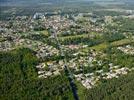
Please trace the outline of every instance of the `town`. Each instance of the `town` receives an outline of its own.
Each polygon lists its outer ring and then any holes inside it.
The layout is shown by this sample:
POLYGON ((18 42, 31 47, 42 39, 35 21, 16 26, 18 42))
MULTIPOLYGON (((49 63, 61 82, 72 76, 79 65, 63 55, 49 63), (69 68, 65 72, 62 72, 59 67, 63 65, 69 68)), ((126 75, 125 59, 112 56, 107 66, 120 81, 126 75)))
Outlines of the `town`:
POLYGON ((0 100, 70 100, 133 100, 134 96, 134 48, 134 0, 0 0, 0 100))
MULTIPOLYGON (((101 57, 109 55, 101 51, 97 52, 95 45, 103 44, 103 38, 105 38, 104 33, 109 32, 108 25, 115 26, 119 22, 114 22, 118 17, 107 16, 101 17, 96 16, 91 13, 87 13, 71 14, 72 15, 66 14, 64 16, 58 15, 48 16, 42 13, 35 13, 33 17, 23 16, 18 16, 11 20, 7 21, 1 21, 0 28, 0 51, 9 51, 24 47, 24 48, 28 48, 36 52, 37 58, 41 59, 42 63, 40 63, 35 67, 38 71, 38 78, 46 78, 55 76, 60 75, 64 68, 64 64, 63 59, 51 60, 53 58, 60 56, 60 52, 56 45, 55 38, 55 32, 58 38, 62 45, 62 48, 67 55, 69 56, 67 64, 77 81, 80 81, 82 85, 88 89, 93 87, 97 85, 101 79, 106 79, 117 78, 121 75, 126 74, 134 69, 132 68, 128 68, 125 66, 120 65, 116 65, 112 62, 108 62, 104 61, 100 58, 98 59, 99 55, 101 57), (84 39, 92 39, 96 38, 95 42, 92 40, 85 44, 84 39), (69 41, 75 41, 71 43, 69 41)), ((113 48, 119 50, 125 54, 134 55, 134 36, 128 32, 130 34, 130 38, 124 31, 118 39, 118 34, 114 41, 114 39, 109 42, 113 43, 113 48), (127 41, 122 44, 114 44, 114 42, 118 41, 125 40, 126 37, 127 41), (128 43, 129 45, 124 46, 128 43), (131 38, 131 41, 128 40, 131 38)), ((129 19, 127 18, 133 19, 134 17, 121 16, 124 19, 129 19)), ((118 30, 110 30, 116 33, 118 30)))

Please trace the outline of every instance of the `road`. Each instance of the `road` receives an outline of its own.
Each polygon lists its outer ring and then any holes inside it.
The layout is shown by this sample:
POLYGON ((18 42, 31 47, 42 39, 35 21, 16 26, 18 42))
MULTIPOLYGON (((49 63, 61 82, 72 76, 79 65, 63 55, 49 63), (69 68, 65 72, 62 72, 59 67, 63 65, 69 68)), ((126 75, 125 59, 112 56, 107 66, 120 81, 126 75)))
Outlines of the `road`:
POLYGON ((64 59, 64 70, 70 84, 71 89, 74 97, 74 100, 79 100, 78 93, 77 92, 77 88, 73 78, 73 74, 71 73, 67 65, 67 62, 65 54, 63 50, 62 51, 62 47, 61 44, 60 44, 55 31, 54 32, 53 34, 57 44, 59 50, 61 55, 64 59))

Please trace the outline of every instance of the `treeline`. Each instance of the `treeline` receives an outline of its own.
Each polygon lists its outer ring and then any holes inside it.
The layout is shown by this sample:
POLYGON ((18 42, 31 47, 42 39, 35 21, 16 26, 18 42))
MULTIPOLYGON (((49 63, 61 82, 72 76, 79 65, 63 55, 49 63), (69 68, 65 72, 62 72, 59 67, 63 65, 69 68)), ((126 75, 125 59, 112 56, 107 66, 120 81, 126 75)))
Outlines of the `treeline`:
POLYGON ((41 41, 45 41, 43 40, 49 37, 43 34, 30 34, 26 36, 22 36, 20 37, 32 40, 41 41))
POLYGON ((87 36, 88 37, 77 37, 76 35, 76 38, 73 38, 69 37, 71 38, 61 39, 60 42, 62 45, 66 45, 75 44, 73 45, 82 43, 90 46, 96 45, 103 42, 102 39, 103 38, 97 37, 91 38, 87 36))
POLYGON ((91 36, 83 37, 78 37, 76 34, 76 37, 72 36, 74 37, 69 36, 64 38, 64 37, 60 39, 59 40, 61 44, 66 45, 74 44, 78 44, 82 43, 88 45, 89 46, 93 46, 99 44, 103 42, 111 42, 119 40, 126 38, 125 37, 123 34, 115 32, 116 33, 106 32, 108 33, 103 33, 103 35, 102 36, 98 36, 90 37, 91 36))
POLYGON ((111 42, 119 40, 126 38, 125 37, 123 34, 115 32, 116 33, 105 33, 104 32, 103 37, 106 42, 111 42))
POLYGON ((38 79, 37 74, 37 72, 35 66, 38 62, 38 59, 34 56, 34 52, 28 49, 20 49, 10 52, 0 52, 0 100, 32 100, 30 99, 37 100, 35 99, 44 100, 70 100, 70 98, 73 98, 71 90, 67 79, 64 74, 54 77, 47 79, 38 79))
POLYGON ((103 82, 98 86, 92 89, 88 90, 86 90, 84 94, 85 94, 85 100, 133 100, 134 96, 133 93, 134 95, 134 77, 133 79, 134 75, 134 72, 133 72, 131 73, 130 73, 127 75, 122 76, 119 78, 118 79, 114 78, 110 80, 103 80, 103 82))
MULTIPOLYGON (((77 37, 77 35, 74 39, 74 37, 70 37, 69 35, 69 38, 63 37, 64 38, 60 37, 59 41, 61 45, 73 45, 82 44, 80 43, 91 46, 99 44, 103 42, 103 39, 99 37, 100 38, 96 37, 92 38, 86 37, 77 37)), ((46 37, 43 41, 43 42, 49 44, 47 45, 52 45, 53 47, 58 48, 58 47, 57 43, 55 39, 47 38, 46 37)))

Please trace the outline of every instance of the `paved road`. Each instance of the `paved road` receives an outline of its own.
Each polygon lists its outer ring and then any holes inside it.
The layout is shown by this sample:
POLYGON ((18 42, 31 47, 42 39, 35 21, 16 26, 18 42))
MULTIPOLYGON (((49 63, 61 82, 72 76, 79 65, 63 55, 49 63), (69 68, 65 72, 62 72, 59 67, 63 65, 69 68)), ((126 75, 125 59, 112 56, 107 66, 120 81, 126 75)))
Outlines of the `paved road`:
POLYGON ((57 43, 58 48, 60 51, 61 56, 63 56, 64 60, 64 69, 65 73, 68 78, 70 84, 70 88, 71 87, 74 98, 74 100, 79 100, 79 97, 78 97, 76 85, 73 79, 73 74, 72 74, 67 66, 67 62, 63 49, 62 51, 62 47, 58 40, 56 33, 55 31, 54 33, 54 37, 57 43))

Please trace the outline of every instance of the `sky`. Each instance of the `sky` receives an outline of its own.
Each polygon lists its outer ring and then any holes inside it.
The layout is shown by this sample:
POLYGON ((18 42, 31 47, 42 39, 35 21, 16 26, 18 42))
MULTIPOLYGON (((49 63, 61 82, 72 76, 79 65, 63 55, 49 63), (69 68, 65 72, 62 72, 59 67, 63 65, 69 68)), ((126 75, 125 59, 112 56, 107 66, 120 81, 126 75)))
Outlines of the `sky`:
POLYGON ((65 3, 69 3, 72 2, 70 3, 84 2, 92 2, 90 1, 95 2, 99 2, 97 3, 102 2, 116 2, 114 3, 119 2, 123 3, 121 2, 125 3, 123 2, 127 3, 125 2, 129 3, 133 3, 134 5, 134 0, 0 0, 0 5, 2 5, 7 6, 5 5, 10 6, 14 5, 13 6, 15 5, 19 6, 20 5, 33 5, 38 4, 36 5, 42 4, 46 5, 47 4, 52 4, 65 3))

